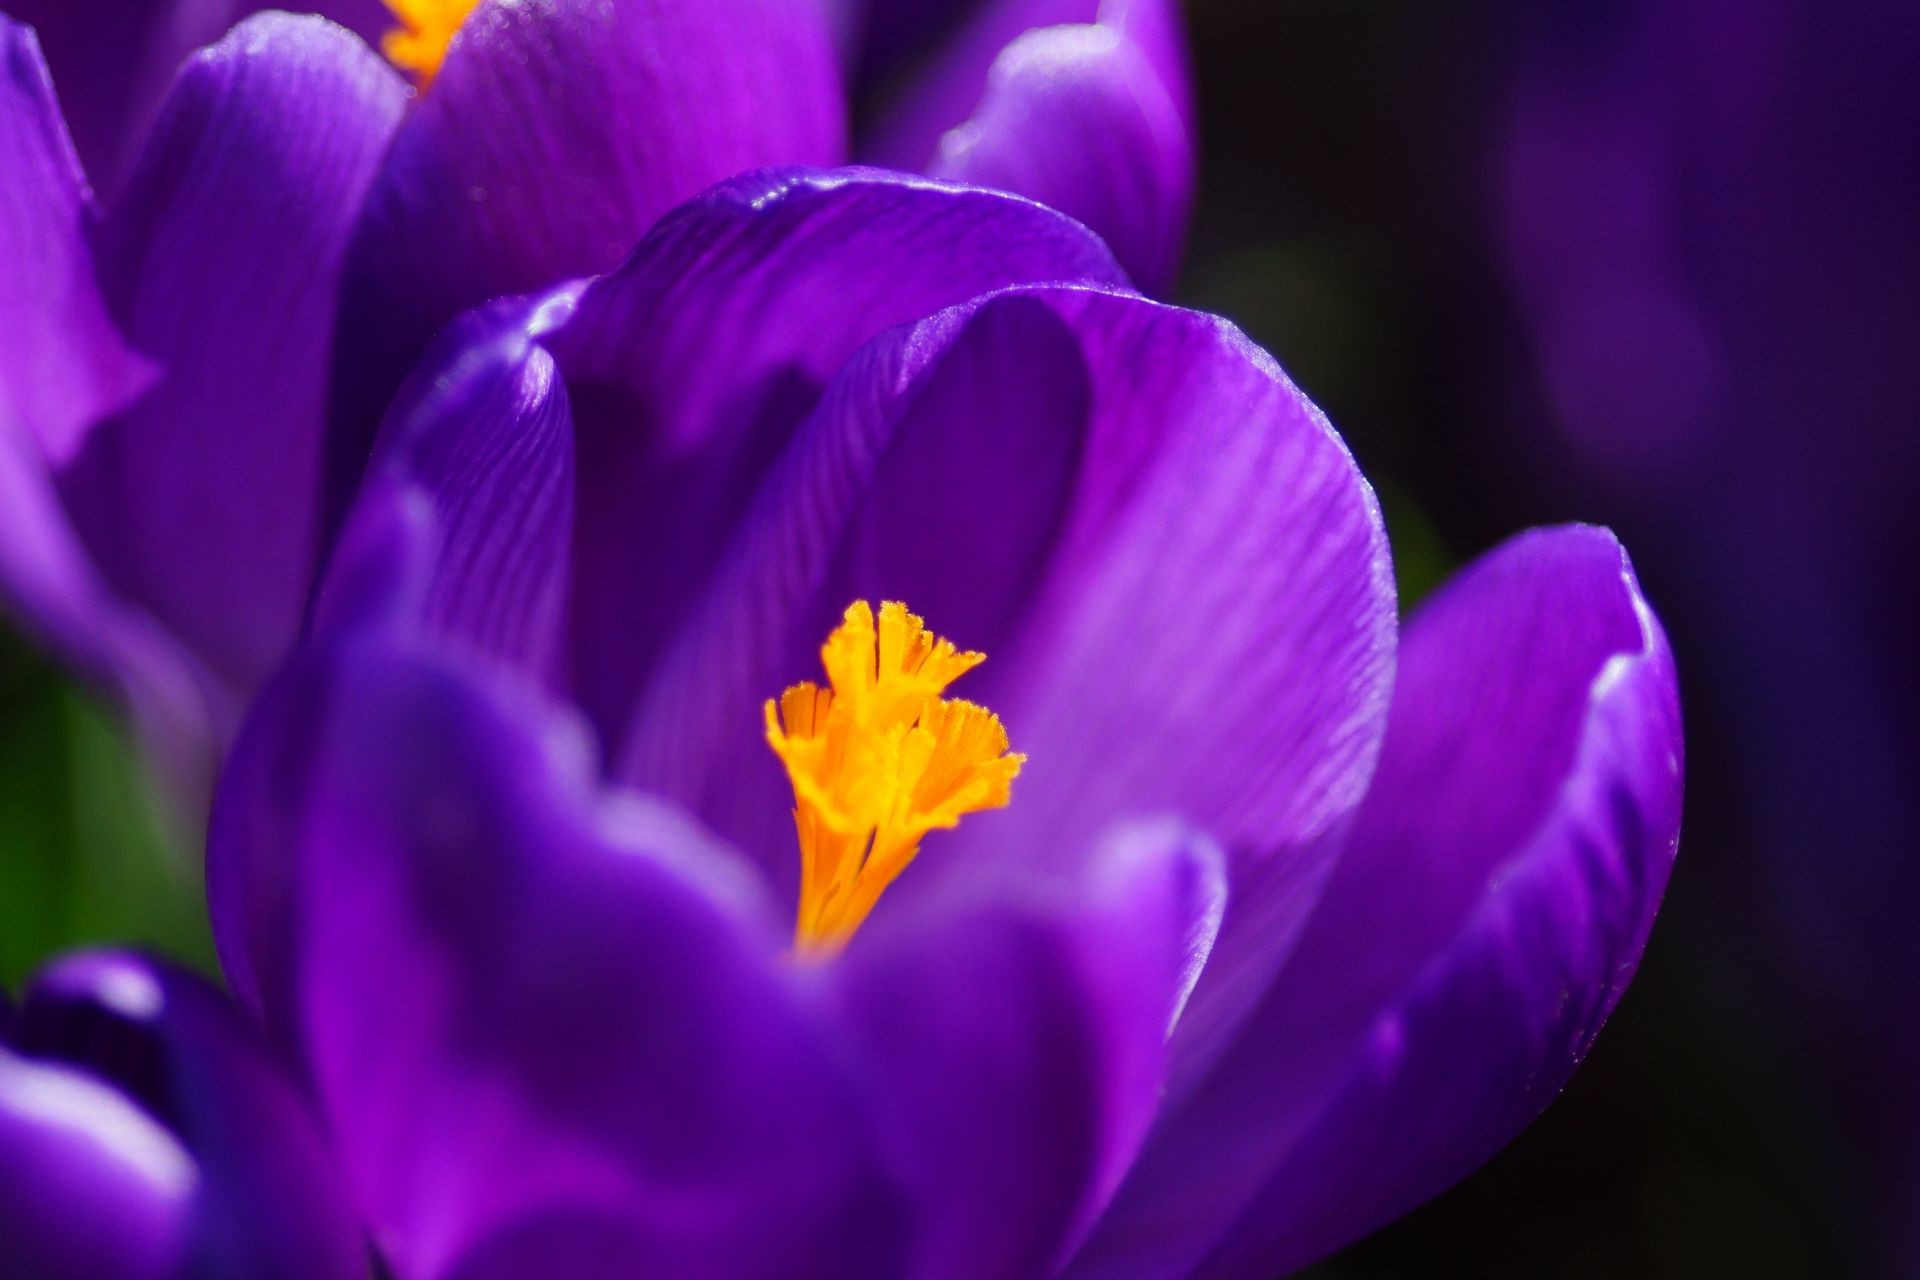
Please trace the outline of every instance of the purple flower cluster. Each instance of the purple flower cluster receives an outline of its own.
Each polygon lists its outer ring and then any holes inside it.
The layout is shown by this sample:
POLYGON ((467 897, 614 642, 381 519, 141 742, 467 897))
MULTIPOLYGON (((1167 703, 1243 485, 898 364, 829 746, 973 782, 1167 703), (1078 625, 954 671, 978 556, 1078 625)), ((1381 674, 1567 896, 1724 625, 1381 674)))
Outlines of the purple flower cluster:
POLYGON ((945 43, 881 13, 863 42, 827 8, 786 1, 488 0, 418 97, 354 35, 315 19, 256 16, 186 66, 104 211, 82 181, 31 34, 0 23, 0 325, 21 339, 0 352, 0 599, 54 650, 119 693, 191 807, 221 766, 207 849, 208 902, 232 1002, 145 959, 93 954, 56 963, 30 989, 0 1051, 0 1233, 25 1276, 332 1276, 461 1277, 1259 1277, 1308 1263, 1435 1193, 1491 1154, 1552 1099, 1621 994, 1645 942, 1678 840, 1681 742, 1671 653, 1616 540, 1586 526, 1525 533, 1468 568, 1402 625, 1378 505, 1338 436, 1269 358, 1224 321, 1149 300, 1171 273, 1189 195, 1190 113, 1174 10, 1157 4, 992 3, 944 17, 945 43), (938 831, 842 952, 794 955, 795 790, 763 737, 762 702, 815 671, 819 644, 852 600, 898 600, 989 662, 962 688, 1000 716, 1026 760, 1006 805, 938 831), (846 78, 921 43, 856 145, 893 168, 847 168, 846 78))

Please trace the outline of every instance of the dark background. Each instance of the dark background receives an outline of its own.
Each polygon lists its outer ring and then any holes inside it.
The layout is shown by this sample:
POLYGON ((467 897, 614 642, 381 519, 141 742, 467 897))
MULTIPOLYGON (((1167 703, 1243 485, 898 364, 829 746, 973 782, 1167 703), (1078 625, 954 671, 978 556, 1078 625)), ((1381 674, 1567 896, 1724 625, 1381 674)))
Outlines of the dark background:
MULTIPOLYGON (((1427 4, 1389 0, 1196 0, 1191 9, 1203 132, 1201 200, 1180 300, 1233 317, 1275 355, 1346 436, 1383 497, 1404 592, 1415 598, 1442 573, 1525 525, 1587 519, 1617 528, 1674 640, 1689 733, 1687 811, 1680 858, 1640 976, 1569 1089, 1530 1130, 1469 1181, 1318 1269, 1337 1280, 1408 1275, 1658 1277, 1917 1274, 1912 1052, 1920 1007, 1906 927, 1916 908, 1911 604, 1920 588, 1913 498, 1920 246, 1913 119, 1920 55, 1913 18, 1891 5, 1669 2, 1667 15, 1634 3, 1427 4), (1615 106, 1643 89, 1648 134, 1673 139, 1655 219, 1671 220, 1674 274, 1718 338, 1726 391, 1709 416, 1707 442, 1675 468, 1636 470, 1567 439, 1567 399, 1548 396, 1531 316, 1508 272, 1499 191, 1501 149, 1526 73, 1556 85, 1610 84, 1615 106), (1745 65, 1744 22, 1764 15, 1768 52, 1745 65), (1907 794, 1893 794, 1852 757, 1870 752, 1907 794), (1843 672, 1857 703, 1834 692, 1843 672)), ((1586 174, 1566 195, 1568 259, 1618 230, 1578 224, 1615 159, 1576 118, 1554 142, 1555 173, 1586 174)), ((1674 389, 1627 363, 1585 383, 1597 411, 1657 412, 1674 389)))

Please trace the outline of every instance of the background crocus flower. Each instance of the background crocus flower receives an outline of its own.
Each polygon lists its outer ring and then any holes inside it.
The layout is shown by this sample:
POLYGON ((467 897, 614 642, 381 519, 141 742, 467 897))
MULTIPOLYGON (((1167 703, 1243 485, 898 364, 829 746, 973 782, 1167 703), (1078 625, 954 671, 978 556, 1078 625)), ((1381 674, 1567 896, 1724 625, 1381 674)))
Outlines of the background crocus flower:
POLYGON ((301 1059, 355 1199, 397 1276, 513 1275, 539 1264, 576 1274, 1262 1276, 1305 1263, 1432 1194, 1491 1153, 1551 1099, 1617 999, 1643 945, 1676 845, 1681 761, 1671 655, 1616 541, 1589 527, 1528 533, 1459 575, 1400 632, 1378 508, 1338 437, 1265 355, 1224 322, 1134 295, 1084 228, 1014 197, 876 173, 790 171, 736 180, 675 211, 609 276, 462 318, 395 401, 321 594, 312 640, 261 700, 222 783, 208 873, 221 959, 236 992, 301 1059), (1006 804, 936 833, 841 950, 790 953, 799 882, 790 782, 765 740, 762 701, 805 678, 850 599, 907 600, 941 633, 991 656, 959 689, 1000 717, 1024 763, 1006 804))
POLYGON ((18 1012, 0 1022, 0 1235, 4 1236, 7 1275, 27 1280, 235 1280, 272 1275, 307 1280, 352 1280, 366 1273, 363 1237, 343 1195, 331 1157, 298 1090, 245 1018, 204 980, 132 954, 91 951, 56 960, 29 984, 18 1012))
MULTIPOLYGON (((250 5, 150 6, 137 24, 103 2, 38 7, 83 144, 113 195, 100 210, 74 157, 32 35, 6 22, 5 147, 20 196, 0 212, 6 254, 0 292, 9 331, 28 335, 0 365, 1 482, 21 517, 0 532, 0 591, 27 629, 131 705, 195 821, 239 707, 293 640, 321 558, 393 393, 435 334, 469 307, 613 268, 664 211, 731 173, 775 163, 835 163, 848 154, 848 105, 824 9, 786 0, 735 0, 693 7, 642 0, 545 0, 532 4, 431 5, 451 38, 406 49, 416 91, 356 39, 317 20, 256 15, 190 63, 157 109, 163 66, 250 5), (150 115, 154 131, 136 152, 132 140, 150 115)), ((1094 222, 1152 283, 1170 276, 1193 177, 1184 63, 1174 8, 1144 3, 1107 15, 1034 12, 1018 21, 1058 23, 989 77, 986 62, 940 77, 944 102, 983 102, 964 149, 974 160, 912 161, 998 186, 1033 190, 1094 222)), ((384 24, 366 5, 326 10, 370 36, 384 24)))

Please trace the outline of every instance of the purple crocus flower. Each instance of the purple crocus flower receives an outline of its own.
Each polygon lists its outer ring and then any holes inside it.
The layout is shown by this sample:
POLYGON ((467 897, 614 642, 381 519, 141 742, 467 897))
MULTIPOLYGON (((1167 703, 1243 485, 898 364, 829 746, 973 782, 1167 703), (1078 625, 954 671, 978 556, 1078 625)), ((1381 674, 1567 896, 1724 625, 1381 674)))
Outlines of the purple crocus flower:
MULTIPOLYGON (((1340 440, 1269 359, 1223 321, 1151 302, 1121 285, 1105 249, 1076 223, 1013 197, 868 171, 785 171, 736 179, 669 214, 619 269, 590 283, 474 311, 450 329, 393 404, 319 597, 310 642, 262 699, 235 749, 216 812, 208 880, 223 965, 237 995, 298 1058, 372 1236, 395 1275, 1265 1276, 1315 1259, 1458 1179, 1539 1112, 1582 1056, 1636 964, 1676 846, 1681 761, 1671 657, 1617 542, 1591 527, 1527 533, 1462 573, 1400 632, 1379 512, 1340 440), (794 953, 832 799, 858 749, 816 775, 768 750, 762 702, 818 672, 818 646, 853 600, 902 600, 988 662, 957 690, 997 714, 1024 762, 1008 793, 975 792, 956 829, 935 829, 852 935, 794 953)), ((789 701, 775 723, 788 738, 809 732, 789 701)), ((828 671, 875 671, 831 648, 828 671)))
MULTIPOLYGON (((143 5, 139 24, 105 0, 28 7, 46 29, 81 140, 110 198, 99 207, 69 142, 32 34, 0 17, 0 143, 10 196, 0 213, 0 490, 13 517, 0 530, 0 597, 31 633, 128 704, 195 816, 243 704, 293 644, 320 563, 391 396, 435 334, 469 307, 613 268, 664 211, 736 171, 777 163, 838 163, 849 155, 848 109, 826 7, 789 0, 727 0, 695 7, 642 0, 489 1, 446 26, 444 48, 408 64, 432 85, 418 93, 359 38, 318 20, 258 14, 191 60, 160 101, 172 59, 254 6, 216 3, 143 5)), ((1141 0, 1127 9, 995 8, 990 26, 1004 59, 961 41, 923 110, 926 154, 889 153, 957 178, 1032 190, 1095 223, 1148 285, 1164 284, 1175 264, 1191 191, 1192 141, 1177 10, 1165 0, 1141 0)), ((383 24, 371 5, 326 7, 370 36, 383 24)), ((395 13, 464 12, 472 6, 414 0, 395 13)))
MULTIPOLYGON (((1675 849, 1680 763, 1671 656, 1616 541, 1588 527, 1528 533, 1465 572, 1400 632, 1379 512, 1340 440, 1267 357, 1221 320, 1148 302, 1086 227, 1016 195, 868 170, 788 169, 736 178, 668 211, 712 177, 828 134, 803 31, 700 58, 706 31, 647 6, 537 4, 483 7, 416 108, 359 41, 317 23, 257 18, 189 70, 124 194, 96 223, 28 40, 10 26, 0 145, 29 160, 0 232, 42 270, 6 276, 0 314, 42 345, 6 366, 4 579, 15 602, 161 721, 216 680, 239 702, 291 641, 332 510, 341 515, 303 647, 260 699, 226 773, 209 857, 210 899, 227 979, 307 1082, 344 1191, 395 1276, 1259 1276, 1314 1259, 1463 1175, 1542 1108, 1587 1048, 1638 960, 1675 849), (942 632, 994 655, 966 684, 1027 760, 1010 784, 1003 738, 959 752, 944 688, 883 699, 828 663, 862 752, 817 751, 797 700, 775 718, 786 771, 768 748, 763 701, 805 678, 850 600, 908 600, 942 632), (836 837, 861 850, 905 824, 927 845, 865 914, 801 915, 836 837), (244 246, 271 247, 210 295, 246 347, 180 324, 184 286, 121 284, 122 259, 180 275, 244 246), (847 814, 879 813, 848 761, 909 769, 907 792, 862 836, 847 814), (671 106, 715 114, 642 155, 618 145, 671 106), (311 244, 273 239, 294 177, 316 183, 311 244), (235 441, 240 424, 273 423, 247 450, 182 449, 143 417, 235 441), (254 539, 199 519, 255 503, 254 539), (771 122, 722 91, 742 69, 771 122), (333 382, 324 483, 318 385, 333 382), (298 571, 231 571, 282 554, 298 571), (920 784, 957 758, 956 785, 920 784), (255 484, 283 464, 303 482, 255 484)), ((323 1172, 308 1187, 249 1184, 291 1222, 335 1221, 323 1172)), ((266 1147, 284 1140, 236 1099, 228 1120, 266 1147)), ((179 1125, 174 1148, 211 1164, 219 1150, 179 1125)), ((885 607, 874 673, 908 669, 889 646, 885 607)), ((49 1211, 45 1248, 81 1246, 49 1211)), ((51 1191, 96 1195, 90 1172, 51 1191)))
POLYGON ((19 1012, 8 1019, 0 1002, 0 1231, 7 1275, 25 1280, 244 1280, 264 1276, 346 1280, 366 1275, 364 1247, 331 1156, 300 1093, 246 1019, 204 980, 133 955, 86 952, 54 962, 31 983, 19 1012))

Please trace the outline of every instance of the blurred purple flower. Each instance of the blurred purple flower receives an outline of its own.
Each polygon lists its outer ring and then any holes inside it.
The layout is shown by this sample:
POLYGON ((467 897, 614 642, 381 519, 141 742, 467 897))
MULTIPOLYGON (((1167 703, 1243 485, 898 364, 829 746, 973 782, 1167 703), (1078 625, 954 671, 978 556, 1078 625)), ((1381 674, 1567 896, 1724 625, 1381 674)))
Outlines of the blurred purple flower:
POLYGON ((398 1276, 565 1274, 1262 1276, 1312 1260, 1450 1184, 1539 1112, 1582 1056, 1636 962, 1674 854, 1680 743, 1670 655, 1616 541, 1587 527, 1528 533, 1462 574, 1397 637, 1384 535, 1371 494, 1319 413, 1232 327, 1125 291, 1101 245, 1069 220, 1011 197, 863 170, 742 177, 672 212, 616 272, 535 300, 489 305, 453 326, 395 401, 318 602, 312 641, 260 702, 222 784, 208 871, 216 933, 232 988, 302 1060, 358 1204, 398 1276), (968 680, 1031 757, 1010 806, 938 835, 840 957, 797 965, 786 952, 797 874, 788 786, 759 733, 759 701, 800 674, 848 599, 901 598, 993 661, 968 680))
POLYGON ((366 1274, 364 1244, 327 1147, 301 1095, 244 1017, 203 980, 138 957, 115 953, 85 953, 59 960, 37 976, 12 1022, 0 1015, 0 1231, 8 1276, 26 1280, 241 1280, 270 1276, 299 1280, 353 1280, 366 1274))
MULTIPOLYGON (((0 361, 0 490, 18 515, 0 535, 0 592, 18 618, 65 659, 113 688, 132 709, 194 811, 242 704, 291 644, 323 549, 391 394, 436 331, 470 306, 613 267, 664 210, 730 173, 774 162, 837 162, 846 152, 846 106, 822 11, 783 0, 732 0, 693 11, 652 2, 484 4, 460 31, 430 91, 409 106, 403 79, 345 31, 308 19, 256 16, 188 63, 161 104, 158 89, 176 56, 251 6, 213 3, 143 6, 139 22, 104 1, 33 8, 63 65, 70 104, 103 170, 127 169, 102 211, 76 162, 31 34, 0 18, 0 127, 11 200, 0 212, 0 317, 15 340, 0 361), (154 127, 136 155, 127 141, 150 115, 154 127)), ((1133 116, 1186 96, 1175 9, 1157 2, 1106 33, 1062 30, 1040 82, 1018 67, 971 83, 991 117, 970 125, 984 168, 940 161, 949 173, 1019 187, 1030 169, 1042 193, 1093 219, 1157 281, 1171 273, 1192 184, 1188 121, 1133 116), (1072 138, 1073 165, 1042 154, 1072 138)), ((375 32, 379 15, 342 5, 335 15, 375 32)))

